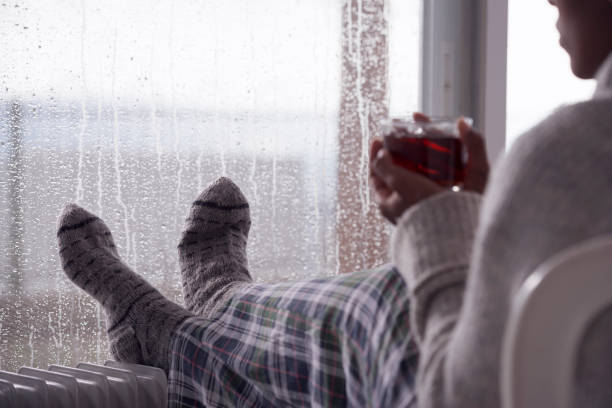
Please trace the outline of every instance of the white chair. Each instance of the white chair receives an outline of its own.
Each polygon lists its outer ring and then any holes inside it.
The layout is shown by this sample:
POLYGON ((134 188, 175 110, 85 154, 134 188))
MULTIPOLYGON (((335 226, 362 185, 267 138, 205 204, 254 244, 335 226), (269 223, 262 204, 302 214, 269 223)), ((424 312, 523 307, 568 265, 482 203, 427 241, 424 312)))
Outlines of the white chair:
POLYGON ((612 304, 612 236, 602 236, 569 248, 554 256, 538 268, 522 285, 513 304, 507 325, 502 352, 501 395, 504 408, 539 408, 546 407, 569 408, 573 400, 573 378, 576 366, 577 350, 588 325, 599 313, 612 304))

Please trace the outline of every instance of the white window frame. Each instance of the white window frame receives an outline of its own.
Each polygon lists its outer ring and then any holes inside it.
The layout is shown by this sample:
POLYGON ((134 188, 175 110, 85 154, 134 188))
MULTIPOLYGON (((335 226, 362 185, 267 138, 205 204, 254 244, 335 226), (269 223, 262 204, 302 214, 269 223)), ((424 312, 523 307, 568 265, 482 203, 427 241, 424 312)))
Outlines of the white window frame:
POLYGON ((505 152, 506 140, 507 94, 507 55, 508 33, 508 0, 487 0, 485 9, 483 11, 483 19, 486 27, 483 40, 485 44, 484 58, 482 62, 483 82, 481 101, 481 113, 483 120, 482 128, 486 136, 488 147, 488 153, 492 163, 498 159, 505 152))
POLYGON ((421 111, 438 116, 470 116, 474 118, 476 128, 482 131, 486 139, 489 159, 494 164, 504 152, 506 143, 507 53, 508 7, 508 0, 423 0, 423 33, 420 102, 421 111))

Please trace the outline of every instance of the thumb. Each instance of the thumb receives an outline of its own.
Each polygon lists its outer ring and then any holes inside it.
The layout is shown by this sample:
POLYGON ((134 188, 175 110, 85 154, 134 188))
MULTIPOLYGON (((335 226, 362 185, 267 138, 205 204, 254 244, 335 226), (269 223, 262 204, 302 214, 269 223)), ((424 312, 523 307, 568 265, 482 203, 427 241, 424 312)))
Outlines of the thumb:
POLYGON ((458 122, 459 135, 467 150, 470 162, 475 167, 479 168, 484 167, 488 167, 486 148, 485 141, 481 134, 477 132, 461 118, 458 122))
POLYGON ((462 119, 458 123, 459 132, 461 139, 465 145, 468 155, 468 161, 466 167, 466 172, 464 185, 465 189, 478 192, 483 193, 486 187, 489 173, 489 166, 484 138, 462 119))

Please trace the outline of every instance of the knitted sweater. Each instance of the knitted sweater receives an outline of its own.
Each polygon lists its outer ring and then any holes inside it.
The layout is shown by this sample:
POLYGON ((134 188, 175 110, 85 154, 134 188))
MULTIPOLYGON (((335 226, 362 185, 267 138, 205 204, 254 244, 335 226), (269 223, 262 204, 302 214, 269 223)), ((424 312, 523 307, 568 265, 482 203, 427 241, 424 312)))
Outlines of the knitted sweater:
MULTIPOLYGON (((549 257, 566 248, 595 236, 612 233, 612 53, 598 71, 596 92, 591 100, 561 108, 517 140, 512 148, 493 170, 485 194, 445 192, 434 196, 412 207, 401 216, 392 239, 393 260, 409 285, 412 305, 412 326, 421 350, 416 392, 420 407, 500 407, 499 377, 502 339, 512 300, 524 279, 549 257)), ((590 327, 580 347, 574 406, 612 407, 612 308, 602 314, 590 327)))

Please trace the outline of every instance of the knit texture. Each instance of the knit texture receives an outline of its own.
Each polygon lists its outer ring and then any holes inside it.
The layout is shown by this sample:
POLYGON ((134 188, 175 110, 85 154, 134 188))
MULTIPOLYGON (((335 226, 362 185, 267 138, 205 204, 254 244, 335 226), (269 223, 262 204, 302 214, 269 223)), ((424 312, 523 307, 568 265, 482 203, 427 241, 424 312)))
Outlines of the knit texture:
POLYGON ((218 305, 224 304, 234 290, 243 285, 252 282, 248 269, 246 247, 251 222, 248 202, 238 187, 229 178, 221 177, 201 193, 191 207, 178 248, 184 299, 187 309, 198 315, 208 316, 214 312, 218 305))
POLYGON ((69 279, 99 302, 104 309, 107 319, 107 328, 112 355, 119 361, 151 365, 168 371, 169 359, 169 345, 174 329, 192 314, 168 300, 145 280, 134 272, 119 258, 111 233, 102 220, 77 205, 71 204, 66 206, 59 219, 58 240, 62 266, 69 279))
MULTIPOLYGON (((447 192, 431 197, 421 205, 415 206, 404 213, 399 221, 407 233, 396 235, 392 256, 396 263, 404 266, 403 270, 412 274, 408 280, 411 293, 420 299, 428 299, 435 295, 441 285, 445 287, 462 286, 465 281, 467 269, 469 265, 472 245, 480 208, 481 196, 475 193, 459 193, 462 197, 458 201, 455 192, 447 192), (402 242, 413 237, 411 242, 402 242), (431 270, 431 265, 435 265, 435 269, 431 270), (436 279, 430 279, 434 274, 436 279)), ((417 340, 422 341, 427 309, 423 308, 424 302, 415 302, 411 310, 412 327, 417 340)))
MULTIPOLYGON (((598 84, 594 99, 560 109, 517 140, 509 153, 493 170, 480 210, 477 197, 468 193, 444 194, 420 203, 403 215, 392 240, 393 260, 409 285, 414 327, 421 350, 416 392, 420 407, 500 407, 499 379, 501 348, 505 326, 513 297, 525 278, 547 259, 562 250, 583 241, 612 231, 612 54, 597 75, 598 84)), ((608 310, 590 326, 579 352, 574 407, 612 407, 612 349, 608 346, 612 333, 612 312, 608 310)))

